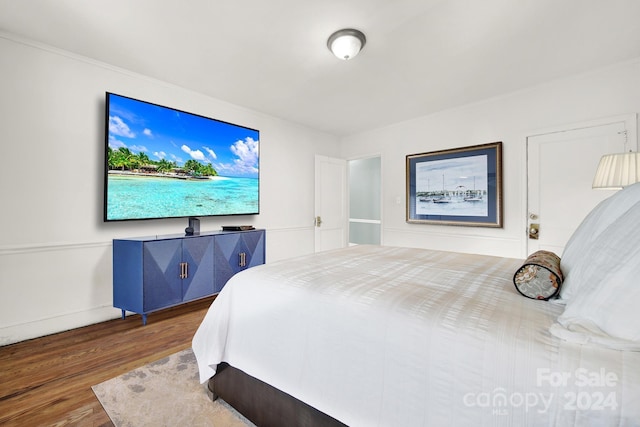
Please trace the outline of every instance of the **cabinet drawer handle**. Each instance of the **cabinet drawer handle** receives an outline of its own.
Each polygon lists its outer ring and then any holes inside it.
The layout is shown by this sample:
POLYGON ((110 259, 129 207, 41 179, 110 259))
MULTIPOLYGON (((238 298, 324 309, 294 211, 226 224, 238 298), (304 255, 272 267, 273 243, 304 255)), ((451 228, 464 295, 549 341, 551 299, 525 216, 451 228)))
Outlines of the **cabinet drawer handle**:
POLYGON ((246 253, 242 252, 243 253, 239 253, 239 266, 241 267, 245 267, 246 265, 246 253))
POLYGON ((180 264, 180 276, 178 276, 182 279, 186 279, 188 276, 188 263, 184 262, 183 262, 181 263, 180 264))

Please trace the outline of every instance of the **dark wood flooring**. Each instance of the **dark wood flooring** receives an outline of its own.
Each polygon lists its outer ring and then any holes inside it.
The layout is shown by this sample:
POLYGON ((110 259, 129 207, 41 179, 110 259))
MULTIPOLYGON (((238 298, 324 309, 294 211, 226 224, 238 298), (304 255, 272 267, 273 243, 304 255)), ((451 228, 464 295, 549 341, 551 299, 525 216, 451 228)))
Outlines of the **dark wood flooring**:
POLYGON ((113 426, 91 389, 94 385, 179 351, 190 347, 192 338, 213 299, 208 298, 174 308, 150 314, 147 325, 143 326, 139 315, 128 316, 125 320, 117 319, 57 334, 0 347, 0 426, 113 426))

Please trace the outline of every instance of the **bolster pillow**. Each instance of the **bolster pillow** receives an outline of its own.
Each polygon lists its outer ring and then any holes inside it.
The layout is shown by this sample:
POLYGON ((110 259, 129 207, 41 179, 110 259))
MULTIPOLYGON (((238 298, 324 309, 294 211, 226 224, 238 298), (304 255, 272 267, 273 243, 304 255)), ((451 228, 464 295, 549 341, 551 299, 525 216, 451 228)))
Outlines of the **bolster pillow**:
POLYGON ((543 300, 547 300, 558 294, 563 280, 563 275, 560 266, 560 258, 554 252, 540 250, 530 255, 516 272, 513 279, 515 286, 519 293, 529 298, 543 300))

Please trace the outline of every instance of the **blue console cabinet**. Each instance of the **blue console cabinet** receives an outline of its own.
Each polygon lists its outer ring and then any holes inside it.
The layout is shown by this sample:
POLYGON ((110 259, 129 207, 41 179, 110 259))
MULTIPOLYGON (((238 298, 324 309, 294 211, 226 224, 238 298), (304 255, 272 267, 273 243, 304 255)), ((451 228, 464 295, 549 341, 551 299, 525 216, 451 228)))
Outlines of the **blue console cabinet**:
POLYGON ((146 324, 148 313, 219 293, 231 276, 238 272, 265 262, 265 230, 251 230, 250 231, 214 232, 191 236, 160 236, 113 240, 113 306, 121 309, 123 318, 126 311, 142 314, 143 324, 146 324))

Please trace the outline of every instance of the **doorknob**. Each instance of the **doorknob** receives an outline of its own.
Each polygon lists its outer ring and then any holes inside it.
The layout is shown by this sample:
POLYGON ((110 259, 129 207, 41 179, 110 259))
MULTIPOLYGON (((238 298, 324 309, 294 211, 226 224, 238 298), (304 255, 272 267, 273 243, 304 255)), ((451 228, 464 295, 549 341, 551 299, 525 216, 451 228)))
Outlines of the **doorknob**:
POLYGON ((539 224, 535 223, 531 223, 529 226, 529 232, 528 230, 529 235, 529 239, 537 240, 539 237, 539 224))
POLYGON ((322 223, 322 220, 320 216, 317 216, 315 219, 315 225, 316 227, 320 227, 322 223))

